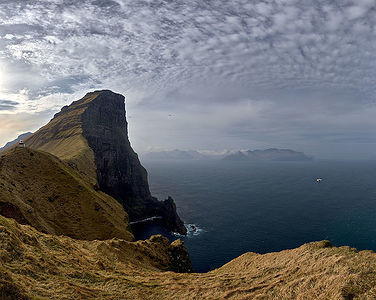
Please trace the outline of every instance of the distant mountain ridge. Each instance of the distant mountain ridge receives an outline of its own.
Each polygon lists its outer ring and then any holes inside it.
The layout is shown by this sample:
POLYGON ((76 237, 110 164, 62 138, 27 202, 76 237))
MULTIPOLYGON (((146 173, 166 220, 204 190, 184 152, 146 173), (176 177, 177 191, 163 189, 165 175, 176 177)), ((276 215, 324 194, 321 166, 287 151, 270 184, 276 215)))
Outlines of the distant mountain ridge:
POLYGON ((263 150, 249 150, 229 151, 217 152, 194 150, 181 150, 177 149, 169 151, 151 151, 142 155, 142 158, 146 160, 194 160, 221 159, 231 161, 247 161, 251 160, 256 161, 308 161, 312 160, 312 157, 306 155, 305 153, 287 149, 270 148, 263 150))
POLYGON ((314 158, 307 156, 304 152, 299 152, 289 149, 284 149, 270 148, 263 150, 255 150, 239 151, 224 157, 223 160, 232 161, 310 161, 314 158))
POLYGON ((20 141, 20 140, 24 140, 25 139, 33 133, 31 132, 26 132, 28 133, 24 133, 20 135, 15 139, 5 144, 5 146, 1 147, 0 150, 1 151, 6 149, 14 145, 20 141))
POLYGON ((209 158, 209 155, 206 155, 199 152, 195 150, 184 150, 174 149, 176 150, 166 151, 153 151, 146 153, 141 157, 148 160, 194 160, 205 159, 209 158))

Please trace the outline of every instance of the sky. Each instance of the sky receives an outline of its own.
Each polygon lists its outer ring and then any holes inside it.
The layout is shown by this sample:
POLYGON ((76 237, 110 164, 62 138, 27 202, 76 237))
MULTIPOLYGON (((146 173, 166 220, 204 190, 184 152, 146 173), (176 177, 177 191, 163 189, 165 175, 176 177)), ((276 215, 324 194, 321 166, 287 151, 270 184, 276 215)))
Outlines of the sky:
POLYGON ((22 133, 36 130, 50 120, 61 107, 84 96, 87 92, 100 89, 110 89, 126 96, 126 105, 130 139, 136 151, 183 149, 229 150, 242 149, 289 148, 305 152, 318 158, 376 158, 376 0, 274 0, 268 1, 234 0, 146 1, 130 0, 0 0, 0 146, 22 133))

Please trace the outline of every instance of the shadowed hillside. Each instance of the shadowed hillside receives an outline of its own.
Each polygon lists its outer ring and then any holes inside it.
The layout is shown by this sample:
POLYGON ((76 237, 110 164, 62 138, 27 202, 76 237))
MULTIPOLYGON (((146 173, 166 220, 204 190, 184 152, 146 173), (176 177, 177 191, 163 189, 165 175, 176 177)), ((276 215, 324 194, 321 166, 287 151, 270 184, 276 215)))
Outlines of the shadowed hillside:
POLYGON ((126 229, 129 225, 128 215, 116 200, 100 191, 95 191, 92 185, 87 183, 71 168, 50 154, 26 148, 15 148, 0 157, 0 214, 15 219, 22 224, 29 224, 41 231, 58 235, 62 234, 79 239, 106 239, 116 237, 132 241, 133 235, 126 229))

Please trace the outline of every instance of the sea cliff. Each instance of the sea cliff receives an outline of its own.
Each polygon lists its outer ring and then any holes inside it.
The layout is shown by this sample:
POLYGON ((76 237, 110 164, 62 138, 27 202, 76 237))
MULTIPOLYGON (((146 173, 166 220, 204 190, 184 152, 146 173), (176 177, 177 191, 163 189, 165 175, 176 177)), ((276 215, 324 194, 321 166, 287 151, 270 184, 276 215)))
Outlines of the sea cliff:
POLYGON ((129 142, 125 106, 125 97, 108 90, 90 92, 82 98, 68 106, 63 107, 48 124, 29 137, 26 141, 28 147, 49 152, 67 163, 100 190, 116 199, 123 207, 128 214, 131 221, 136 221, 156 216, 162 217, 162 222, 167 229, 184 235, 187 231, 176 211, 176 207, 171 197, 164 201, 160 201, 151 195, 148 184, 146 171, 140 163, 137 155, 133 150, 129 142))

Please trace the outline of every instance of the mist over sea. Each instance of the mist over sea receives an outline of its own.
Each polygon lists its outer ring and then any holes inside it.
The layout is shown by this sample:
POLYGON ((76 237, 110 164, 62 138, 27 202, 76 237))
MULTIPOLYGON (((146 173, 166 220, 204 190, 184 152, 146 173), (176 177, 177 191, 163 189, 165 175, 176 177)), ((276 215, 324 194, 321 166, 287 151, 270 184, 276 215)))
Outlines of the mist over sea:
MULTIPOLYGON (((188 224, 195 224, 200 231, 183 238, 190 254, 195 272, 204 272, 218 267, 248 251, 263 253, 298 247, 307 242, 328 239, 336 246, 347 245, 361 250, 366 249, 376 250, 376 161, 261 162, 205 161, 142 161, 149 174, 149 181, 152 194, 160 199, 165 199, 169 194, 174 198, 181 218, 188 224), (319 177, 324 179, 320 184, 315 181, 319 177)), ((147 238, 152 234, 163 233, 168 234, 157 224, 136 228, 136 238, 147 238)), ((176 239, 174 235, 167 235, 171 239, 176 239)))

